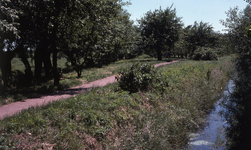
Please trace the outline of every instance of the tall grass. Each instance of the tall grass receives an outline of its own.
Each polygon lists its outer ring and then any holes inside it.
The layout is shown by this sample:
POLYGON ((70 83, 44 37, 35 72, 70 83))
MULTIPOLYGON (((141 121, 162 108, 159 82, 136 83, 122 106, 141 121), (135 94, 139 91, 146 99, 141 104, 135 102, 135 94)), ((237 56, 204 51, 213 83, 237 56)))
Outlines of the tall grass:
POLYGON ((149 91, 130 94, 126 91, 120 91, 117 84, 110 85, 103 88, 94 88, 90 92, 62 101, 58 101, 43 107, 36 108, 32 108, 12 117, 6 118, 0 122, 0 144, 2 149, 12 148, 25 149, 39 149, 43 148, 66 149, 176 149, 184 147, 188 140, 188 133, 197 129, 202 124, 200 121, 210 109, 213 103, 218 100, 225 85, 228 79, 228 74, 231 74, 233 62, 231 61, 231 57, 225 57, 217 61, 204 62, 186 61, 162 67, 158 70, 162 73, 162 80, 166 80, 170 86, 155 85, 156 88, 149 91))

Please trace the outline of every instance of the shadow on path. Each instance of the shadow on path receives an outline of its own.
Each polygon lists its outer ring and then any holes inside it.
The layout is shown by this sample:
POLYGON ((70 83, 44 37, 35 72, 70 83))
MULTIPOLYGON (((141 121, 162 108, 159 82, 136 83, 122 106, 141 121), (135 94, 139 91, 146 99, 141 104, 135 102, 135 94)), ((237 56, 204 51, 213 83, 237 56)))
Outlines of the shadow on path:
MULTIPOLYGON (((40 97, 36 98, 27 99, 22 101, 16 102, 1 106, 0 109, 0 120, 4 119, 5 117, 12 116, 22 111, 23 110, 33 107, 42 106, 54 101, 61 100, 76 96, 77 95, 87 91, 93 88, 94 87, 102 87, 116 82, 115 75, 109 77, 98 80, 80 85, 80 86, 73 87, 62 91, 58 91, 50 94, 46 94, 40 97)), ((177 61, 167 62, 154 65, 156 67, 157 67, 174 63, 179 62, 178 59, 177 61)))

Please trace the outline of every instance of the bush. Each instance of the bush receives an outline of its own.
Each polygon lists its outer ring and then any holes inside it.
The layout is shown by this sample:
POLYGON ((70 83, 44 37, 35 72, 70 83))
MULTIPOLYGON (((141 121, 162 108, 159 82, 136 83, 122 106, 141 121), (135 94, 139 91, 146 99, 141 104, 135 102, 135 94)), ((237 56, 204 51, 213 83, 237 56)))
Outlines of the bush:
POLYGON ((218 56, 216 52, 215 52, 210 48, 203 47, 199 47, 195 52, 194 55, 192 55, 191 59, 196 60, 218 60, 218 56))
POLYGON ((116 80, 118 81, 119 85, 119 87, 123 90, 128 91, 131 93, 137 92, 140 90, 142 91, 147 90, 153 87, 153 82, 160 82, 159 80, 159 76, 160 76, 155 68, 149 64, 142 64, 136 63, 131 66, 131 68, 127 69, 124 70, 119 73, 119 76, 116 76, 116 80))

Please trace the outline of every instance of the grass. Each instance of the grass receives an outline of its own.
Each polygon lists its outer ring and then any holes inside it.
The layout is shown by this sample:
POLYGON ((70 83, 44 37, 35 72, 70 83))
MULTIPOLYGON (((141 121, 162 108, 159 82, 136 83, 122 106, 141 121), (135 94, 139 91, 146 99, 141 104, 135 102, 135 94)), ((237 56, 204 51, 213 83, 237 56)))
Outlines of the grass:
MULTIPOLYGON (((83 70, 81 78, 77 78, 77 73, 73 71, 71 72, 66 72, 61 76, 60 85, 55 88, 53 84, 53 79, 45 80, 42 82, 37 83, 33 82, 32 84, 27 85, 25 81, 24 72, 25 68, 23 64, 18 57, 12 60, 12 68, 14 77, 13 80, 13 85, 7 89, 6 96, 0 96, 0 106, 6 104, 13 102, 18 101, 29 98, 33 98, 38 97, 43 94, 50 93, 54 92, 58 90, 62 90, 79 85, 83 83, 89 82, 110 76, 117 73, 125 68, 130 67, 133 63, 138 62, 147 62, 151 64, 155 64, 164 62, 172 60, 168 59, 164 59, 163 61, 157 61, 156 58, 153 58, 148 55, 141 55, 141 56, 128 60, 121 60, 109 65, 95 68, 91 68, 83 70)), ((63 58, 58 60, 58 67, 62 69, 62 70, 66 69, 65 64, 67 59, 63 58)), ((34 67, 33 64, 35 63, 30 60, 32 66, 32 70, 34 73, 34 67)), ((1 78, 1 71, 0 76, 1 78)))
POLYGON ((118 84, 114 84, 101 88, 96 88, 87 93, 62 101, 58 101, 42 107, 25 110, 21 113, 12 117, 6 118, 0 122, 0 141, 1 149, 26 149, 39 149, 43 148, 66 149, 179 149, 186 145, 188 141, 188 133, 197 129, 201 123, 200 121, 212 107, 213 103, 218 100, 228 79, 228 74, 231 74, 233 66, 232 57, 222 57, 219 61, 186 61, 161 67, 158 69, 163 75, 163 79, 169 83, 169 86, 164 87, 164 92, 158 88, 161 85, 155 85, 156 88, 145 92, 139 92, 131 94, 129 92, 119 90, 118 84))

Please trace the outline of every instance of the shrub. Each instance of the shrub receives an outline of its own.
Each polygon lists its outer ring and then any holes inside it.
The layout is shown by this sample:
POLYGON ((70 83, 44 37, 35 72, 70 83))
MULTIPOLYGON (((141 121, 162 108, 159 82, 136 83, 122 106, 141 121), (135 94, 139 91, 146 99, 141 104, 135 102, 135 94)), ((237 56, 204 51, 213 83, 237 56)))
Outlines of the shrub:
POLYGON ((216 52, 215 52, 210 48, 203 47, 199 47, 195 52, 194 55, 192 55, 191 59, 196 60, 218 60, 218 56, 216 52))
POLYGON ((116 80, 118 81, 119 87, 123 90, 128 91, 131 93, 137 92, 140 90, 142 91, 147 90, 153 87, 153 82, 160 82, 159 77, 160 76, 155 68, 149 64, 143 64, 135 63, 137 64, 133 64, 129 69, 124 69, 124 70, 120 72, 118 76, 116 76, 116 80))

